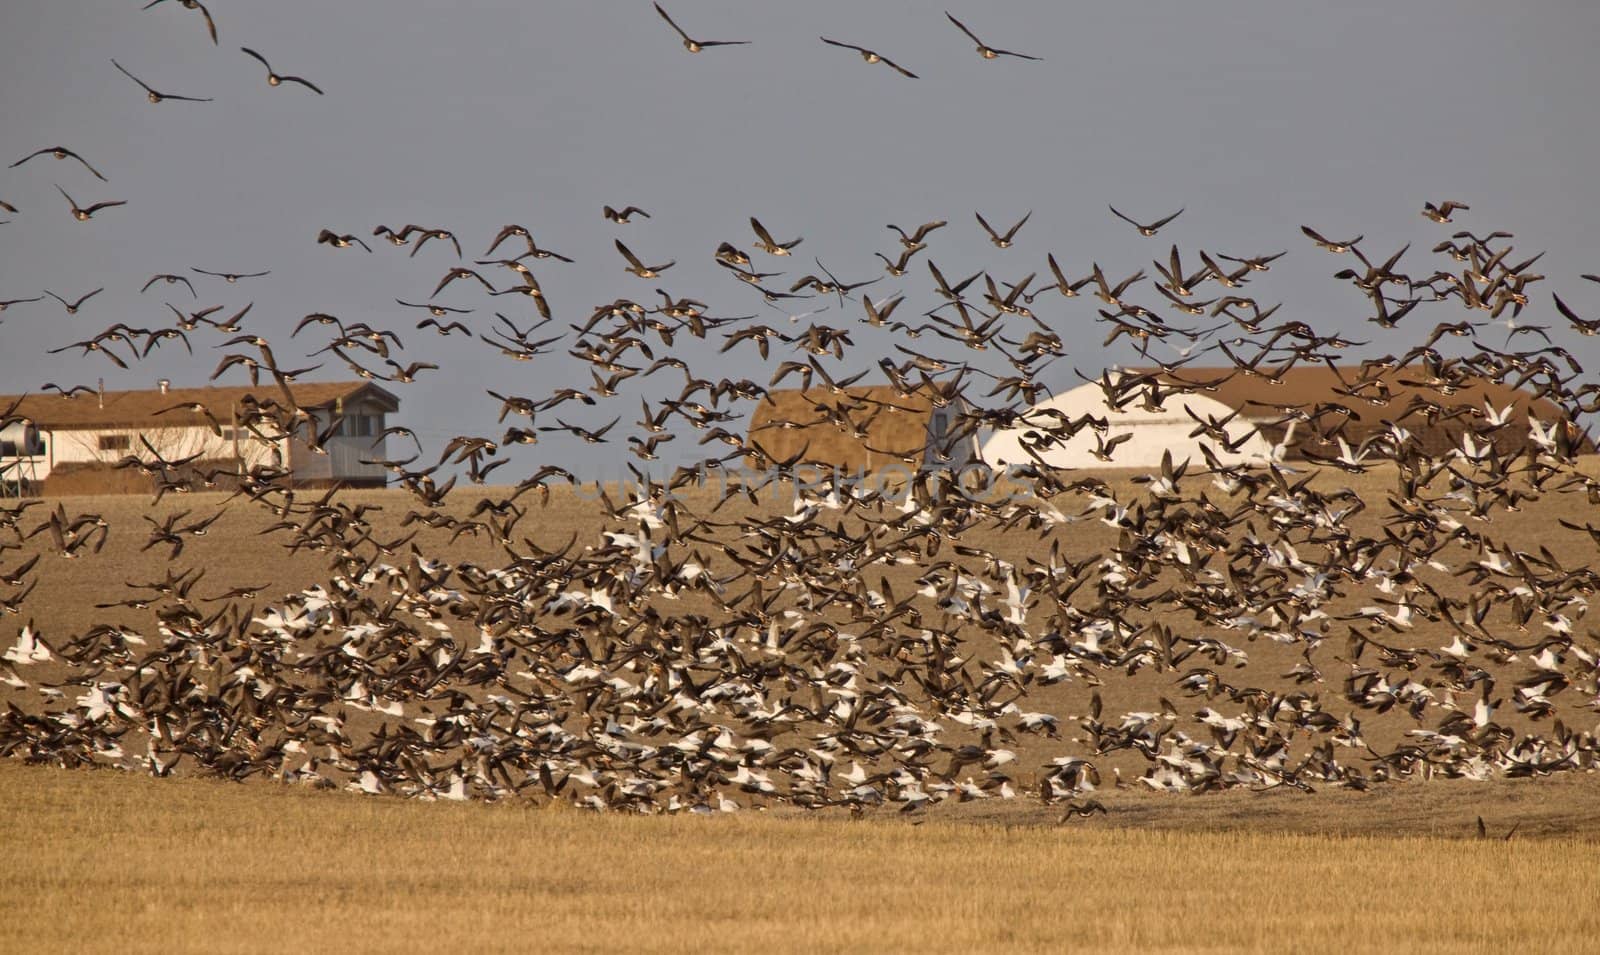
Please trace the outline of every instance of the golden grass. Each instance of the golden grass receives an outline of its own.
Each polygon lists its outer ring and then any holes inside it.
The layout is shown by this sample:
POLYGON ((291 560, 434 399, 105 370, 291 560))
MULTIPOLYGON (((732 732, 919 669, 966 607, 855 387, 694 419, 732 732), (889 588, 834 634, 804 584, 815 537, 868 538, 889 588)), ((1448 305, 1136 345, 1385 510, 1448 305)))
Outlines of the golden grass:
POLYGON ((282 949, 516 951, 1061 951, 1067 949, 1197 951, 1575 951, 1592 948, 1600 923, 1600 845, 1572 839, 1467 841, 1436 838, 1095 830, 1050 826, 976 826, 940 821, 917 826, 795 815, 647 818, 527 809, 519 805, 433 804, 194 779, 155 780, 123 773, 62 771, 0 762, 0 797, 8 808, 5 865, 0 865, 0 951, 257 951, 282 949))

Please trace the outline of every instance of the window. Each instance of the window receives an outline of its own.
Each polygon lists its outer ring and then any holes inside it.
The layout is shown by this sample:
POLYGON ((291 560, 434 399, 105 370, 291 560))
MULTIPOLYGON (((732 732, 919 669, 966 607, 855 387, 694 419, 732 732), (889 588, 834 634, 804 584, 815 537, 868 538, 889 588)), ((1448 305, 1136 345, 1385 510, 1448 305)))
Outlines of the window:
POLYGON ((359 437, 370 437, 373 433, 374 417, 367 415, 356 415, 353 420, 353 435, 359 437))
POLYGON ((935 437, 941 439, 945 437, 948 427, 948 419, 945 413, 941 412, 935 414, 932 420, 933 432, 935 437))
POLYGON ((126 451, 131 449, 131 439, 129 435, 123 434, 103 434, 98 437, 98 447, 100 451, 126 451))

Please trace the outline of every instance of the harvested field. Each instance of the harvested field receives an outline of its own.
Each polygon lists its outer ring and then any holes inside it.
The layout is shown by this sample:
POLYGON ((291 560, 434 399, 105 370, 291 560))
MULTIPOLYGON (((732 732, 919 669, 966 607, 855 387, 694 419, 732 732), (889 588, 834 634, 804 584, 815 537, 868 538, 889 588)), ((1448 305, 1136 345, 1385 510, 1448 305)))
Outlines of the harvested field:
MULTIPOLYGON (((1329 836, 1310 826, 1287 832, 1153 832, 1044 825, 972 826, 948 819, 919 826, 852 823, 838 816, 779 814, 717 818, 643 818, 531 809, 520 801, 490 806, 415 803, 203 780, 153 780, 122 773, 64 772, 0 762, 0 795, 8 807, 7 865, 0 869, 0 948, 9 951, 248 951, 335 938, 344 951, 386 951, 443 945, 473 950, 646 951, 1120 950, 1335 951, 1575 951, 1589 947, 1600 922, 1592 901, 1600 891, 1600 853, 1592 839, 1564 837, 1476 840, 1442 837, 1402 817, 1389 835, 1329 836)), ((1478 786, 1490 801, 1507 794, 1509 783, 1478 786)), ((1593 791, 1553 785, 1594 805, 1593 791)))
MULTIPOLYGON (((581 561, 616 554, 616 534, 649 532, 623 495, 559 489, 521 498, 527 517, 500 542, 477 503, 507 500, 510 489, 484 489, 431 511, 431 528, 415 521, 416 500, 402 491, 342 491, 331 500, 369 525, 360 530, 371 557, 354 563, 348 551, 306 543, 300 515, 324 493, 280 501, 296 519, 220 493, 64 501, 64 513, 93 515, 109 528, 104 548, 69 561, 25 540, 18 560, 37 554, 50 563, 17 611, 56 652, 49 662, 11 666, 9 753, 36 761, 120 765, 160 773, 261 776, 411 795, 629 802, 619 785, 639 785, 635 809, 754 808, 786 804, 948 810, 971 799, 985 820, 1035 820, 1058 815, 1057 804, 1078 797, 1113 807, 1130 821, 1143 809, 1111 799, 1121 789, 1364 790, 1399 778, 1537 776, 1589 767, 1597 697, 1590 637, 1544 638, 1582 618, 1581 593, 1568 601, 1572 618, 1519 619, 1502 600, 1475 625, 1517 636, 1497 644, 1485 632, 1469 665, 1489 679, 1469 679, 1448 652, 1483 580, 1516 579, 1479 565, 1488 548, 1535 555, 1543 550, 1553 567, 1584 568, 1595 542, 1559 522, 1583 523, 1586 501, 1573 493, 1532 495, 1514 516, 1486 513, 1480 536, 1438 550, 1441 570, 1416 564, 1405 599, 1352 579, 1292 590, 1293 576, 1311 578, 1311 563, 1275 573, 1287 592, 1315 611, 1298 632, 1198 621, 1179 596, 1204 584, 1170 557, 1140 587, 1159 596, 1122 599, 1124 622, 1103 633, 1122 648, 1104 652, 1069 639, 1046 647, 1026 643, 1099 618, 1086 618, 1034 579, 1030 592, 1007 611, 1006 568, 1077 567, 1074 591, 1104 600, 1109 555, 1126 553, 1127 534, 1108 513, 1162 507, 1148 476, 1106 471, 1042 505, 1060 516, 1033 533, 977 523, 949 547, 902 567, 886 562, 874 583, 924 625, 954 636, 953 645, 889 639, 840 649, 839 636, 862 611, 819 603, 796 588, 792 570, 767 598, 749 590, 749 529, 779 522, 796 504, 778 486, 752 502, 738 495, 719 505, 714 488, 682 488, 671 503, 695 531, 672 541, 655 559, 670 568, 701 564, 699 578, 671 577, 643 588, 644 598, 609 612, 555 589, 517 600, 533 643, 507 642, 496 668, 418 684, 386 668, 412 666, 425 651, 440 662, 485 660, 484 635, 522 632, 485 624, 488 601, 434 597, 418 603, 417 570, 450 567, 469 590, 484 595, 482 569, 511 566, 531 554, 582 554, 565 571, 584 579, 581 561), (649 686, 616 653, 641 644, 639 624, 674 633, 686 621, 732 639, 728 665, 847 666, 828 679, 796 683, 797 670, 755 688, 755 697, 696 715, 680 711, 654 724, 648 708, 630 702, 609 713, 595 703, 649 686), (494 768, 428 730, 442 708, 464 705, 490 724, 526 679, 544 695, 546 722, 565 740, 514 771, 494 768), (83 692, 104 678, 88 664, 109 659, 158 661, 165 680, 180 679, 224 710, 199 730, 203 744, 175 740, 120 688, 102 706, 83 692), (286 596, 315 583, 337 592, 361 567, 394 564, 400 577, 374 576, 348 593, 343 619, 355 627, 398 617, 405 605, 413 623, 396 642, 351 646, 346 632, 325 623, 283 644, 265 621, 282 619, 286 596), (604 768, 599 774, 570 748, 604 730, 603 739, 666 754, 672 741, 728 732, 719 746, 755 748, 747 767, 728 754, 721 770, 658 766, 640 778, 604 768), (193 650, 168 655, 151 650, 164 607, 218 615, 214 659, 193 650), (230 721, 240 679, 227 673, 274 659, 291 707, 230 721), (120 729, 94 742, 40 739, 18 716, 92 708, 120 729), (873 734, 828 752, 852 685, 894 692, 898 708, 871 715, 873 734), (781 651, 747 616, 752 600, 803 642, 819 634, 834 642, 781 651), (181 553, 145 535, 174 518, 218 517, 203 536, 183 538, 181 553), (1524 704, 1541 673, 1561 672, 1559 713, 1524 704), (204 571, 177 602, 131 586, 204 571), (353 671, 307 673, 332 647, 368 659, 353 671), (332 729, 326 758, 299 740, 309 717, 332 729), (392 763, 394 733, 412 750, 404 769, 392 763), (896 774, 908 766, 935 785, 932 793, 896 774), (933 696, 960 691, 969 702, 954 706, 933 696)), ((1184 499, 1241 509, 1229 560, 1253 556, 1257 492, 1224 494, 1206 477, 1178 478, 1184 499)), ((1398 476, 1392 465, 1354 476, 1334 470, 1297 473, 1330 500, 1382 502, 1398 476)), ((1376 505, 1350 509, 1341 530, 1358 539, 1381 540, 1396 511, 1376 505)), ((883 532, 860 513, 840 513, 841 534, 883 532)), ((708 679, 705 651, 680 679, 708 679)))

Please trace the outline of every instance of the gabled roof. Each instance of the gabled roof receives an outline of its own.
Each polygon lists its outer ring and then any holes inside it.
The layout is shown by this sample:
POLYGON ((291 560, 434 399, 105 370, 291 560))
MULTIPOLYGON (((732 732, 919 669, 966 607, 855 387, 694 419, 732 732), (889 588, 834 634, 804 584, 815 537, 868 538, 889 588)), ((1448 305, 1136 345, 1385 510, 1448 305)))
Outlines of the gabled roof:
MULTIPOLYGON (((205 406, 218 421, 227 426, 232 418, 231 408, 250 399, 283 401, 283 396, 275 382, 266 382, 260 387, 213 387, 110 391, 99 395, 80 393, 71 398, 50 394, 0 396, 0 412, 18 403, 11 416, 26 419, 45 430, 83 430, 120 427, 149 427, 153 422, 165 427, 210 426, 204 415, 184 408, 155 417, 160 410, 198 403, 205 406)), ((346 382, 303 382, 289 386, 296 403, 304 409, 322 409, 360 397, 373 400, 390 412, 398 410, 398 397, 368 381, 346 382)))

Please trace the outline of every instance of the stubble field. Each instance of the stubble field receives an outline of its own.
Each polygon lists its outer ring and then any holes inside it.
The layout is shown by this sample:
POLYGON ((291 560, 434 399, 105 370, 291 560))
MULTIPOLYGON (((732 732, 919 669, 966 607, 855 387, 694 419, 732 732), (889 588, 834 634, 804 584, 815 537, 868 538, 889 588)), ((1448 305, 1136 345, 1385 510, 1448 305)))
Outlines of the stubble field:
MULTIPOLYGON (((1426 834, 1427 823, 1397 817, 1395 833, 1342 836, 1252 829, 1207 832, 1203 813, 1179 831, 964 822, 948 817, 921 825, 788 813, 691 818, 600 815, 519 804, 432 804, 196 779, 155 780, 124 773, 47 771, 3 762, 0 784, 8 810, 7 865, 0 869, 0 948, 9 951, 259 951, 265 948, 331 946, 355 952, 439 948, 512 951, 1067 951, 1585 951, 1599 928, 1600 852, 1591 836, 1473 840, 1426 834)), ((1593 807, 1594 788, 1555 783, 1559 796, 1593 807)), ((1454 810, 1475 805, 1454 784, 1438 784, 1454 810)))
MULTIPOLYGON (((1218 701, 1174 690, 1174 672, 1150 669, 1029 690, 1026 706, 1060 714, 1062 738, 1016 735, 1015 799, 946 800, 911 816, 885 809, 808 813, 734 791, 741 814, 650 817, 575 811, 569 799, 519 798, 460 805, 322 791, 261 781, 236 786, 180 764, 173 778, 0 763, 0 797, 8 808, 7 864, 0 876, 0 950, 256 950, 268 938, 373 951, 416 944, 567 950, 1059 949, 1068 944, 1127 950, 1495 950, 1519 943, 1537 950, 1581 950, 1595 936, 1600 786, 1592 770, 1483 781, 1436 778, 1427 770, 1362 791, 1348 787, 1239 789, 1199 796, 1154 792, 1136 779, 1147 761, 1133 752, 1102 754, 1103 785, 1089 792, 1108 811, 1064 820, 1061 803, 1039 800, 1040 770, 1059 752, 1081 751, 1091 695, 1107 717, 1176 701, 1185 714, 1218 701)), ((203 567, 196 600, 244 586, 257 594, 235 600, 248 615, 329 574, 329 554, 284 549, 282 533, 263 532, 278 517, 222 495, 67 499, 68 511, 101 515, 112 530, 102 551, 65 561, 31 540, 47 566, 16 617, 56 642, 100 624, 148 629, 148 608, 94 606, 124 600, 131 582, 203 567), (222 507, 222 517, 167 563, 165 545, 144 550, 149 526, 184 508, 205 516, 222 507)), ((1557 522, 1586 520, 1581 498, 1568 494, 1534 502, 1491 526, 1496 540, 1583 567, 1593 544, 1557 522)), ((1114 547, 1120 534, 1069 494, 1051 502, 1075 520, 1044 534, 979 529, 967 543, 1020 562, 1057 544, 1070 556, 1114 547)), ((542 548, 597 539, 608 523, 598 500, 558 491, 547 506, 532 499, 526 534, 542 548)), ((1287 674, 1301 652, 1254 640, 1228 680, 1282 694, 1305 688, 1287 674)), ((496 567, 506 556, 487 536, 424 529, 391 556, 402 564, 412 545, 432 557, 496 567)), ((391 491, 342 493, 338 500, 368 505, 374 541, 403 537, 411 498, 391 491)), ((1421 723, 1397 708, 1360 714, 1369 766, 1421 723)), ((1453 638, 1445 623, 1424 619, 1380 638, 1394 648, 1441 648, 1453 638)), ((1395 475, 1377 467, 1366 475, 1322 474, 1316 479, 1380 502, 1395 475)), ((25 671, 30 687, 0 689, 9 705, 34 706, 34 692, 73 673, 56 661, 25 671)), ((1574 731, 1592 732, 1595 711, 1579 685, 1562 714, 1574 731)), ((732 526, 788 502, 735 502, 716 513, 732 526)), ((1128 473, 1106 473, 1108 490, 1132 501, 1145 491, 1128 473)), ((1439 574, 1435 586, 1466 601, 1473 590, 1468 574, 1439 574)), ((347 713, 351 735, 386 731, 377 717, 347 713)), ((1380 512, 1353 515, 1353 531, 1379 534, 1380 512)), ((1333 612, 1370 603, 1373 594, 1354 592, 1328 604, 1333 612)), ((1331 671, 1310 689, 1335 701, 1341 676, 1331 671)), ((709 491, 682 491, 695 513, 711 513, 709 491)), ((1546 733, 1550 724, 1506 712, 1504 722, 1546 733)), ((715 604, 704 595, 686 594, 674 613, 715 604)), ((920 567, 890 570, 890 577, 911 590, 920 567)), ((449 621, 460 640, 473 639, 471 620, 449 621)), ((476 494, 446 508, 465 517, 476 494)), ((714 571, 732 566, 705 547, 714 571)), ((975 643, 974 655, 993 658, 995 646, 975 643)))

